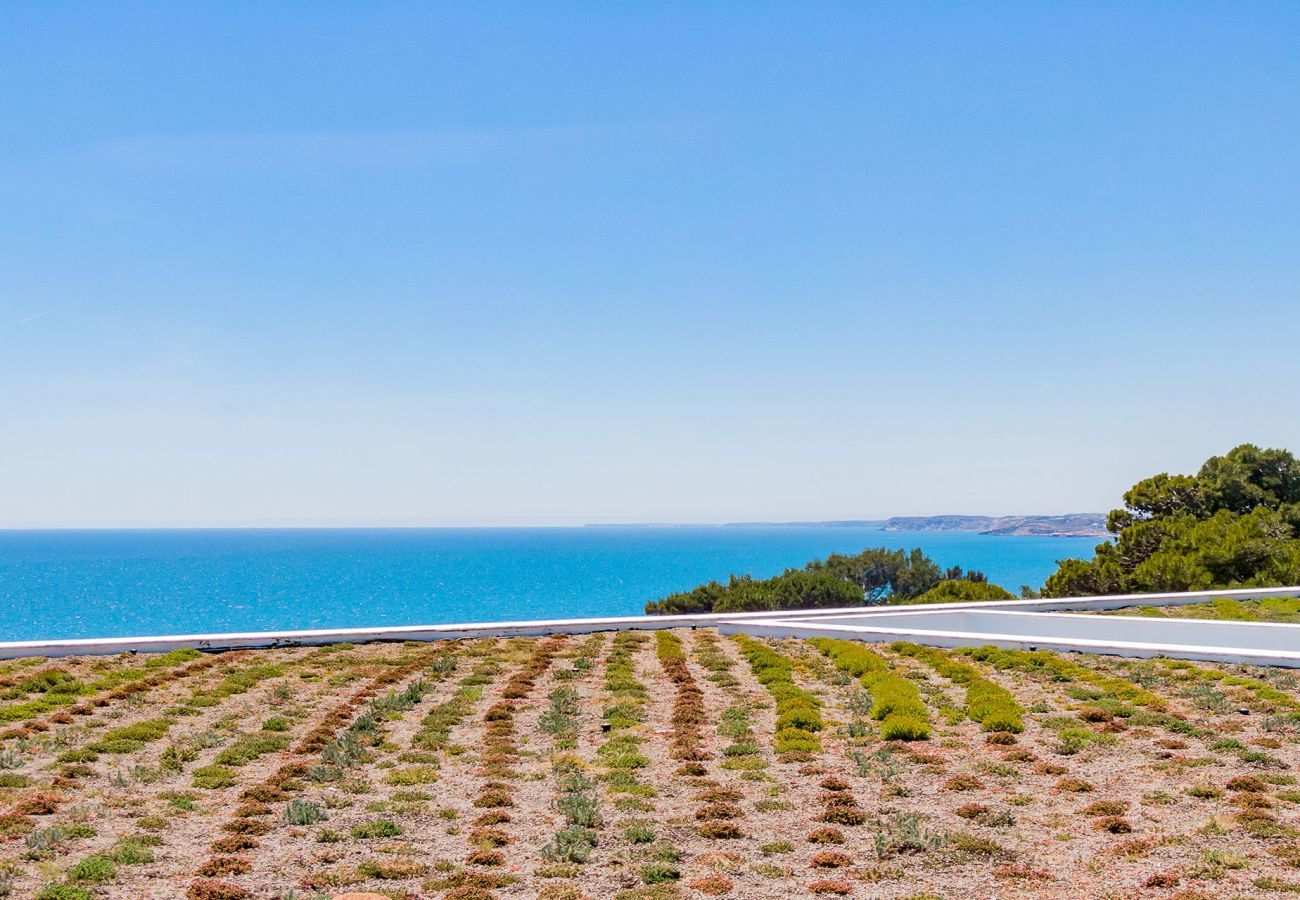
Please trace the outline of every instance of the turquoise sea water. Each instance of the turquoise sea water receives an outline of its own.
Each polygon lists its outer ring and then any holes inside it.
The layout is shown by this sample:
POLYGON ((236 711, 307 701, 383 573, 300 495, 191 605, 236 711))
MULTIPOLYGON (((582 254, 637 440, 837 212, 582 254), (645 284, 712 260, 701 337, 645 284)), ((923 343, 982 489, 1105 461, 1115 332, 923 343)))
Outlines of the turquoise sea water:
POLYGON ((346 530, 0 531, 0 640, 415 624, 637 614, 647 601, 733 572, 767 576, 833 552, 857 552, 867 547, 922 548, 939 563, 979 569, 1014 592, 1023 584, 1040 585, 1060 558, 1091 555, 1096 539, 985 536, 958 532, 887 532, 867 527, 748 526, 744 527, 642 527, 346 530))

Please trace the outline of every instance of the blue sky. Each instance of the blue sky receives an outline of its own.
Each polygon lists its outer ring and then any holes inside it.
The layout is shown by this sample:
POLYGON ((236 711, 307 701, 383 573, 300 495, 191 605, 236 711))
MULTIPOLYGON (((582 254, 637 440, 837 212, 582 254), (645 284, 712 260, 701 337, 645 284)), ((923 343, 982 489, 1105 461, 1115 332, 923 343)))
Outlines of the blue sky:
POLYGON ((1243 440, 1300 451, 1300 177, 1300 8, 1292 4, 788 4, 44 3, 5 3, 0 29, 0 526, 463 524, 831 518, 957 512, 1060 512, 1110 508, 1132 480, 1158 470, 1185 470, 1243 440))

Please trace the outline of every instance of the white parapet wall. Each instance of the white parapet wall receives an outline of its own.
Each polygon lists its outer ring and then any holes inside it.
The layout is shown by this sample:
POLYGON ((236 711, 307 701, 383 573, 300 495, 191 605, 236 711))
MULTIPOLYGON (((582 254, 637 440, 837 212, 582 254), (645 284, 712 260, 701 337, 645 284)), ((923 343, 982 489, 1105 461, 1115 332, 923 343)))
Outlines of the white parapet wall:
POLYGON ((756 637, 832 638, 870 642, 901 641, 946 648, 990 645, 1009 649, 1070 651, 1143 658, 1161 656, 1183 659, 1300 668, 1300 625, 1193 619, 1147 619, 1130 617, 966 610, 954 612, 940 611, 906 612, 885 616, 850 616, 721 623, 718 630, 724 634, 744 634, 756 637))
POLYGON ((1119 639, 1141 633, 1148 638, 1181 636, 1180 626, 1210 624, 1227 631, 1195 632, 1241 643, 1240 651, 1265 653, 1271 646, 1275 665, 1292 665, 1289 646, 1300 661, 1299 626, 1122 617, 1062 615, 1066 611, 1101 611, 1138 606, 1173 606, 1224 598, 1241 600, 1300 596, 1300 587, 1115 595, 1093 597, 896 606, 876 606, 800 611, 611 617, 429 625, 0 642, 0 658, 162 652, 187 648, 210 651, 386 641, 428 641, 696 627, 717 627, 724 633, 777 634, 844 637, 865 640, 910 640, 942 646, 965 646, 1009 640, 1004 646, 1033 646, 1108 652, 1100 648, 1134 644, 1134 648, 1155 650, 1124 655, 1180 655, 1168 649, 1193 646, 1165 639, 1148 643, 1119 639), (1259 629, 1281 629, 1267 646, 1245 635, 1259 629))

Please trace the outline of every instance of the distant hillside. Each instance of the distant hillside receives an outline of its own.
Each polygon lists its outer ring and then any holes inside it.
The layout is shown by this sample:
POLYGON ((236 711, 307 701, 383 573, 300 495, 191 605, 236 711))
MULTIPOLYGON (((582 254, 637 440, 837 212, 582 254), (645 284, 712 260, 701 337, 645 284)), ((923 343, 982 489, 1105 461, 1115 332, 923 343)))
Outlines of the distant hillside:
POLYGON ((884 522, 883 531, 967 531, 993 535, 1083 537, 1095 536, 1100 537, 1107 536, 1105 515, 1088 513, 1056 516, 977 516, 953 515, 918 517, 893 517, 884 522))

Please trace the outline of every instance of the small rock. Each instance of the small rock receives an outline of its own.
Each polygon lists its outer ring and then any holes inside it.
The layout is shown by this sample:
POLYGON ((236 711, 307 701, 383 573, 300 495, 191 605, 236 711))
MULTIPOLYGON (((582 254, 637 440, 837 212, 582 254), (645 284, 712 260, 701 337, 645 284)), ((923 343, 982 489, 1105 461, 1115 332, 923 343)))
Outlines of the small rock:
POLYGON ((1246 707, 1242 707, 1237 710, 1239 714, 1244 715, 1250 715, 1250 709, 1246 707))

